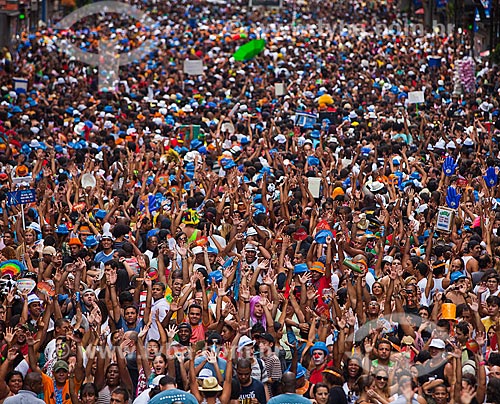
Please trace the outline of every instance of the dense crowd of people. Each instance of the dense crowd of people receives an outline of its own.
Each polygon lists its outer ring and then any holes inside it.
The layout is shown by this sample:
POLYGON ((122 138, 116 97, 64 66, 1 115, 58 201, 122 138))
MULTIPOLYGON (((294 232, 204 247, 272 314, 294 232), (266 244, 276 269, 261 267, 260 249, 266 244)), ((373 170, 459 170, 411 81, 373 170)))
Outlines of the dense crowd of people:
POLYGON ((500 149, 500 69, 485 58, 468 59, 472 45, 467 31, 425 33, 405 29, 395 2, 285 2, 282 9, 251 8, 239 2, 143 2, 136 4, 156 22, 152 27, 113 12, 86 18, 66 30, 51 28, 25 34, 0 53, 0 348, 0 400, 5 403, 88 404, 159 403, 318 404, 500 404, 500 231, 500 149), (118 53, 128 53, 149 38, 158 45, 145 57, 122 67, 112 88, 99 88, 99 70, 63 53, 69 44, 86 52, 98 52, 103 39, 112 40, 118 53), (239 62, 232 55, 241 46, 255 39, 266 39, 265 50, 239 62), (185 59, 203 61, 203 75, 188 75, 182 70, 185 59), (415 104, 412 94, 422 91, 424 99, 415 104), (18 78, 27 79, 27 88, 20 87, 18 78))

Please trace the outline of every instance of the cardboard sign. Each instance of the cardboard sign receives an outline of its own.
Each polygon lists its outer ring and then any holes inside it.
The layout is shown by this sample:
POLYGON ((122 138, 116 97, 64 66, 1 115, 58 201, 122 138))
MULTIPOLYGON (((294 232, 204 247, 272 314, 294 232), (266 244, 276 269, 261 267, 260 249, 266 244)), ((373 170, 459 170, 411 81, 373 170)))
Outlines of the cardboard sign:
POLYGON ((311 129, 315 123, 316 125, 317 118, 316 114, 307 113, 301 112, 297 112, 295 116, 295 124, 296 126, 305 127, 311 127, 311 129))
POLYGON ((36 201, 36 189, 27 189, 25 190, 20 190, 7 193, 7 203, 9 206, 13 206, 21 204, 25 204, 32 203, 36 201))
POLYGON ((184 63, 183 70, 184 68, 184 73, 190 75, 202 75, 203 73, 203 67, 204 69, 203 62, 200 60, 185 60, 184 63))
POLYGON ((454 215, 454 211, 451 209, 444 207, 439 207, 437 220, 435 229, 438 231, 450 233, 451 231, 453 223, 454 215))
POLYGON ((18 93, 27 93, 28 87, 28 79, 15 77, 13 78, 14 84, 14 90, 18 93))
POLYGON ((37 285, 35 281, 35 280, 28 278, 23 278, 18 280, 17 281, 17 289, 23 294, 27 294, 31 293, 36 286, 37 285))
POLYGON ((408 93, 408 103, 410 104, 421 103, 425 103, 424 91, 414 91, 408 93))
POLYGON ((249 6, 252 7, 262 6, 263 7, 281 7, 281 0, 250 0, 249 6))
POLYGON ((314 198, 320 198, 320 194, 321 178, 313 177, 308 177, 308 188, 314 198))
POLYGON ((277 97, 286 95, 286 88, 284 83, 275 83, 275 96, 277 96, 277 97))

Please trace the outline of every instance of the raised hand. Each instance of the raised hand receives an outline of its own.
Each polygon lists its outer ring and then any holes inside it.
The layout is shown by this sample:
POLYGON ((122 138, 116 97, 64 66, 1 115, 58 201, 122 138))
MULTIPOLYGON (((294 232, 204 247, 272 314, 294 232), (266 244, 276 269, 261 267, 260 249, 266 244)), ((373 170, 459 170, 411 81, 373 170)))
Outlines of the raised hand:
POLYGON ((311 300, 316 300, 319 296, 319 294, 314 287, 314 286, 311 285, 311 286, 307 288, 307 299, 313 301, 311 300))
POLYGON ((20 353, 17 347, 10 347, 7 353, 7 360, 10 362, 14 362, 20 353))
POLYGON ((486 171, 486 175, 483 177, 487 186, 491 188, 492 187, 496 186, 498 182, 498 176, 494 167, 488 167, 486 171))
POLYGON ((449 207, 453 209, 457 209, 461 198, 461 194, 457 193, 457 192, 455 188, 450 186, 447 191, 446 202, 449 207))
POLYGON ((442 168, 446 176, 451 176, 455 173, 457 166, 457 165, 454 160, 451 156, 449 156, 445 158, 442 168))
POLYGON ((257 269, 264 270, 269 266, 270 260, 266 259, 262 261, 258 264, 257 269))
POLYGON ((475 339, 479 346, 483 347, 486 343, 486 335, 484 331, 478 331, 476 334, 476 335, 475 339))
POLYGON ((10 346, 11 345, 15 335, 14 329, 11 327, 7 327, 5 331, 4 335, 5 343, 6 341, 8 346, 10 346))
POLYGON ((471 309, 473 312, 477 312, 479 307, 479 304, 477 296, 473 295, 471 299, 471 303, 469 305, 471 309))
POLYGON ((213 364, 214 364, 217 362, 217 358, 215 353, 210 350, 206 350, 204 355, 207 359, 208 363, 213 364))
POLYGON ((28 345, 29 346, 33 346, 40 342, 40 341, 38 338, 36 341, 31 333, 27 333, 26 336, 26 341, 28 345))
POLYGON ((168 340, 173 340, 178 331, 178 329, 176 325, 169 325, 166 330, 168 340))
POLYGON ((242 285, 239 292, 241 297, 244 301, 248 301, 250 298, 250 290, 248 286, 244 286, 242 285))
POLYGON ((307 272, 300 276, 299 277, 299 282, 303 285, 307 284, 307 282, 311 280, 312 276, 313 275, 309 272, 307 272))
POLYGON ((463 386, 462 389, 460 393, 460 400, 462 404, 470 404, 475 397, 476 397, 476 391, 474 387, 468 384, 466 384, 464 388, 463 386))
POLYGON ((107 284, 111 286, 116 284, 117 280, 117 273, 116 269, 110 269, 110 270, 105 272, 107 284))

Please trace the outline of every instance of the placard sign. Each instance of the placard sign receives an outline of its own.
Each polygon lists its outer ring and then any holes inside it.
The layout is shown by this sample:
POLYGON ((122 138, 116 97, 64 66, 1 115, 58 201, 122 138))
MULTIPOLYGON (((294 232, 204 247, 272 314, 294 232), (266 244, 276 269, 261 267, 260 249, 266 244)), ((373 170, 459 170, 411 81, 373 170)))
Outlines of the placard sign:
POLYGON ((282 1, 280 0, 250 0, 249 5, 251 7, 263 6, 264 7, 281 7, 282 5, 282 1))
POLYGON ((435 229, 438 231, 445 232, 451 232, 452 228, 454 215, 454 211, 451 209, 444 207, 439 207, 436 225, 435 229))
POLYGON ((203 61, 199 60, 185 60, 184 63, 183 69, 185 74, 192 75, 202 75, 203 73, 204 66, 203 65, 203 61))
POLYGON ((27 204, 32 203, 36 201, 36 189, 27 189, 25 190, 20 190, 7 193, 7 202, 9 206, 12 206, 22 204, 27 204))

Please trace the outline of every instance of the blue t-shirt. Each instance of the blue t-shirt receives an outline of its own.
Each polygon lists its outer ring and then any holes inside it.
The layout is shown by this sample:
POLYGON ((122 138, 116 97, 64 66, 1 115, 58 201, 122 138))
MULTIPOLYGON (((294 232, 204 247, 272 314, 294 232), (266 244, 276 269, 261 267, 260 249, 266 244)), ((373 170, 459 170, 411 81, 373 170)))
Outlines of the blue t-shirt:
MULTIPOLYGON (((223 359, 219 357, 217 358, 218 364, 218 366, 222 376, 225 380, 226 363, 227 364, 226 360, 223 359)), ((209 369, 212 373, 213 376, 216 377, 216 372, 213 364, 212 364, 208 362, 203 366, 203 369, 209 369)), ((195 368, 201 364, 206 358, 207 357, 201 356, 200 356, 196 358, 194 364, 195 368)))
POLYGON ((174 403, 193 404, 198 404, 198 402, 194 395, 182 390, 176 389, 170 389, 165 391, 161 392, 152 398, 149 402, 149 404, 170 404, 174 403))
POLYGON ((94 261, 98 263, 105 263, 113 259, 113 255, 115 250, 114 250, 108 255, 103 252, 105 251, 101 251, 96 254, 94 258, 94 261))
POLYGON ((239 402, 243 404, 250 404, 254 398, 261 404, 266 404, 266 397, 263 383, 253 378, 252 377, 252 382, 248 387, 241 386, 240 394, 239 398, 239 402))
POLYGON ((293 393, 289 393, 291 394, 281 394, 272 398, 268 401, 268 404, 310 404, 311 400, 307 399, 300 395, 293 393))
POLYGON ((125 331, 123 332, 131 331, 135 331, 139 333, 144 326, 145 325, 143 319, 142 319, 138 321, 136 326, 131 328, 128 327, 126 321, 122 318, 124 317, 120 317, 119 321, 116 324, 117 329, 122 329, 125 331))

